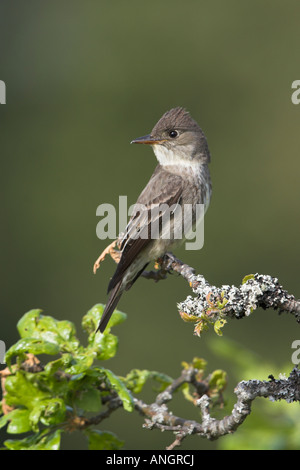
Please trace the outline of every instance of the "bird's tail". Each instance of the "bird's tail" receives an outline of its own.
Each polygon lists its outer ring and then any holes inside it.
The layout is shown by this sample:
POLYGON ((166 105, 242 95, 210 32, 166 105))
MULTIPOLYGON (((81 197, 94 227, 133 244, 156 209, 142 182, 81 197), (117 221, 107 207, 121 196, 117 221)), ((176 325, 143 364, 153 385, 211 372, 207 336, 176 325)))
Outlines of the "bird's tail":
POLYGON ((123 288, 120 292, 121 283, 122 285, 122 280, 120 280, 112 290, 108 300, 102 316, 98 327, 96 331, 101 331, 99 332, 103 333, 111 316, 117 305, 120 299, 123 292, 123 288))

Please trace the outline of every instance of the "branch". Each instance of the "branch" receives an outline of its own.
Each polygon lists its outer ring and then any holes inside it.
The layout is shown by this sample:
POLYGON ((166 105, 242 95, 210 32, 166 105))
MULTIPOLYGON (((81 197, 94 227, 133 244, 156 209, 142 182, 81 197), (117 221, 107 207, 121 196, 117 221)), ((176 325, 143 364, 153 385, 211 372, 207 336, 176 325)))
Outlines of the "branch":
MULTIPOLYGON (((251 411, 252 402, 258 397, 268 398, 273 401, 281 400, 282 399, 288 402, 300 401, 300 371, 295 367, 290 374, 289 379, 275 380, 272 376, 269 381, 263 381, 253 380, 240 382, 235 389, 237 400, 230 415, 218 421, 210 416, 211 398, 205 393, 194 403, 200 408, 202 416, 202 423, 186 420, 173 415, 168 409, 166 405, 166 401, 170 401, 170 397, 157 408, 157 402, 146 409, 141 407, 142 412, 147 415, 148 419, 145 426, 149 429, 157 428, 164 431, 173 431, 176 435, 176 439, 167 449, 171 449, 180 444, 185 437, 195 434, 210 440, 214 440, 220 437, 233 432, 242 424, 251 411)), ((186 382, 191 382, 186 377, 186 382)))
POLYGON ((295 316, 296 321, 300 324, 300 301, 286 291, 279 282, 278 279, 269 275, 255 274, 246 276, 239 287, 226 285, 218 287, 212 285, 201 275, 196 275, 193 268, 183 263, 172 254, 168 252, 164 257, 159 260, 160 270, 143 273, 143 277, 158 281, 165 278, 167 273, 173 271, 181 275, 189 284, 196 296, 188 296, 185 301, 179 303, 178 308, 183 320, 196 323, 195 334, 199 334, 207 327, 209 323, 215 324, 218 331, 226 322, 225 318, 228 317, 240 319, 251 314, 256 309, 260 307, 264 309, 271 308, 280 312, 278 313, 287 312, 295 316))
MULTIPOLYGON (((185 321, 204 322, 204 324, 197 325, 195 333, 200 334, 206 322, 214 323, 218 320, 224 320, 224 317, 233 317, 239 319, 249 315, 259 307, 266 308, 278 309, 280 313, 285 311, 294 315, 298 323, 300 323, 300 300, 296 300, 294 296, 289 294, 279 283, 278 279, 269 275, 253 274, 246 276, 239 287, 234 286, 224 285, 219 288, 210 284, 202 275, 196 275, 194 269, 181 261, 172 254, 168 252, 161 258, 157 260, 157 264, 161 268, 150 271, 145 271, 140 275, 147 279, 151 279, 156 282, 166 279, 168 273, 176 272, 189 282, 189 284, 193 291, 198 296, 194 299, 190 296, 184 301, 178 304, 179 310, 182 317, 185 321)), ((99 268, 100 264, 109 253, 118 264, 120 257, 120 252, 115 250, 115 246, 121 244, 116 240, 106 248, 95 263, 94 268, 94 273, 99 268)))
MULTIPOLYGON (((267 398, 273 401, 284 400, 289 403, 300 400, 300 371, 296 366, 291 372, 288 378, 275 380, 273 376, 269 376, 269 381, 250 380, 239 382, 234 391, 237 396, 237 400, 230 415, 226 416, 220 420, 211 417, 210 410, 212 406, 212 399, 215 395, 209 386, 209 380, 197 380, 199 371, 192 367, 183 370, 180 376, 171 383, 162 393, 158 394, 154 403, 148 404, 139 399, 134 398, 135 409, 145 418, 144 428, 151 430, 154 429, 175 434, 176 438, 166 449, 170 450, 180 445, 187 436, 194 435, 211 440, 215 440, 227 434, 233 433, 244 421, 251 411, 252 402, 259 397, 267 398), (186 419, 174 415, 167 405, 173 398, 174 393, 185 384, 193 385, 195 389, 193 404, 200 408, 202 418, 201 422, 186 419)), ((122 407, 122 401, 113 393, 105 398, 107 409, 95 417, 82 419, 80 423, 77 419, 77 429, 83 429, 89 426, 98 424, 111 415, 112 411, 122 407)), ((72 431, 76 427, 73 420, 72 431)))

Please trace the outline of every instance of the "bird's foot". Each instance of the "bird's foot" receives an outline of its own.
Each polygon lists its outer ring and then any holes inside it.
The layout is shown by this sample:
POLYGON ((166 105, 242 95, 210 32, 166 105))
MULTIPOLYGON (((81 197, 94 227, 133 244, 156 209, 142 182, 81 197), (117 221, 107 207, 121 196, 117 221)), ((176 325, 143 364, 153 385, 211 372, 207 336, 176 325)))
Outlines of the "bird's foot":
POLYGON ((143 271, 141 275, 141 277, 143 277, 147 279, 151 279, 157 282, 159 281, 167 278, 166 271, 159 269, 154 269, 156 270, 147 271, 143 271))
POLYGON ((96 274, 96 272, 99 268, 102 261, 104 261, 105 257, 109 254, 115 262, 119 263, 121 255, 121 252, 115 249, 116 244, 118 244, 118 240, 114 240, 110 245, 105 248, 105 249, 98 258, 94 264, 93 269, 94 274, 96 274))
POLYGON ((160 268, 166 270, 164 271, 170 272, 173 268, 173 263, 177 261, 177 258, 170 252, 166 252, 163 257, 158 260, 159 264, 160 264, 160 268))
POLYGON ((173 254, 169 253, 166 253, 166 254, 156 260, 154 266, 154 270, 152 271, 143 271, 142 276, 143 277, 147 279, 152 279, 156 282, 163 280, 167 278, 167 274, 172 274, 172 264, 176 258, 175 258, 173 254))

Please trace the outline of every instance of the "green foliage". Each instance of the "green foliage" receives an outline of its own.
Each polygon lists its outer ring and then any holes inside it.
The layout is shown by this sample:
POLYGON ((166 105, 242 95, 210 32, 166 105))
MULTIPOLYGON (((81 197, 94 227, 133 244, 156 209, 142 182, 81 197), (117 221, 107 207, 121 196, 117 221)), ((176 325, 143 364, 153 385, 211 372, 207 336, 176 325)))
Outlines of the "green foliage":
POLYGON ((225 388, 227 384, 227 374, 222 370, 216 370, 210 375, 209 382, 209 387, 211 391, 212 395, 213 393, 217 394, 220 392, 222 392, 225 388))
POLYGON ((172 378, 164 374, 154 371, 142 370, 136 369, 132 369, 126 376, 123 380, 128 388, 130 390, 134 393, 138 393, 141 392, 147 380, 152 379, 158 383, 158 386, 154 388, 158 392, 162 391, 172 382, 172 378))
POLYGON ((95 306, 83 317, 82 328, 87 334, 87 346, 82 346, 76 335, 75 325, 68 321, 59 321, 52 317, 43 315, 41 310, 31 310, 20 319, 17 328, 21 338, 6 352, 6 363, 9 369, 5 377, 5 394, 0 405, 0 428, 5 427, 8 434, 17 435, 28 433, 24 438, 6 440, 4 444, 5 448, 14 450, 25 449, 54 450, 59 449, 62 433, 82 430, 87 439, 88 448, 92 450, 100 449, 115 450, 122 448, 124 444, 115 434, 97 429, 86 421, 86 415, 95 413, 96 418, 103 410, 103 402, 108 394, 114 393, 121 401, 125 411, 132 412, 134 408, 133 394, 141 392, 147 381, 153 380, 155 392, 161 392, 172 382, 172 378, 160 372, 135 369, 129 371, 125 377, 119 377, 109 369, 102 366, 103 361, 113 357, 117 353, 118 339, 111 333, 111 329, 125 320, 126 315, 118 311, 114 312, 104 333, 94 333, 105 308, 100 304, 95 306), (44 366, 39 362, 38 355, 43 355, 44 366), (55 356, 48 362, 48 356, 55 356))
MULTIPOLYGON (((102 406, 102 399, 108 390, 114 390, 121 400, 126 411, 131 412, 134 406, 131 392, 124 381, 107 368, 95 365, 95 360, 102 361, 107 360, 116 354, 118 343, 117 337, 110 332, 111 328, 123 322, 127 316, 119 311, 114 313, 104 334, 95 333, 99 321, 103 312, 104 306, 100 304, 93 307, 83 318, 82 326, 88 335, 87 346, 82 346, 76 336, 75 326, 70 321, 58 321, 52 317, 43 315, 41 310, 31 310, 22 317, 17 326, 21 339, 7 351, 6 361, 11 373, 5 377, 5 407, 12 410, 0 417, 0 427, 6 426, 9 434, 32 433, 22 439, 16 440, 6 440, 4 444, 7 449, 59 449, 62 432, 76 429, 76 419, 86 413, 98 413, 102 406), (32 356, 42 355, 57 356, 42 367, 37 359, 32 363, 32 356), (12 365, 12 358, 16 358, 16 364, 12 365)), ((113 433, 85 429, 90 449, 99 448, 118 449, 124 445, 113 433)))
POLYGON ((243 284, 245 284, 247 281, 252 279, 253 280, 255 279, 255 275, 254 274, 251 274, 247 275, 243 278, 242 283, 243 284))
POLYGON ((222 329, 227 322, 227 321, 224 317, 224 310, 227 303, 228 303, 228 299, 225 298, 225 293, 221 291, 221 295, 214 302, 211 300, 212 292, 206 296, 206 300, 208 305, 207 309, 201 313, 201 316, 195 315, 182 311, 179 312, 182 319, 186 322, 190 322, 195 323, 194 334, 200 337, 203 332, 209 329, 209 325, 213 325, 215 333, 219 336, 223 335, 222 329))
POLYGON ((85 433, 88 439, 89 447, 90 450, 117 450, 122 448, 124 444, 124 441, 119 440, 114 433, 105 431, 105 432, 98 430, 86 430, 85 433))
POLYGON ((61 431, 57 430, 49 434, 46 429, 40 433, 28 437, 20 440, 9 440, 5 441, 5 445, 7 449, 12 450, 58 450, 60 447, 60 443, 61 431))

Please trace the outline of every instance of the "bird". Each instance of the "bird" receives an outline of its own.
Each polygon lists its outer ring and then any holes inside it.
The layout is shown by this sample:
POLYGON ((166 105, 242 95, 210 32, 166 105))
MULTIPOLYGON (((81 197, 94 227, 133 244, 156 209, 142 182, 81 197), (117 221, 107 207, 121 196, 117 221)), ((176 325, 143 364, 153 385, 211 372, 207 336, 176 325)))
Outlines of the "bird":
MULTIPOLYGON (((104 332, 111 316, 124 292, 129 290, 151 261, 155 261, 166 253, 178 247, 186 238, 184 233, 182 237, 174 237, 176 230, 182 224, 185 207, 191 207, 191 228, 197 223, 196 204, 203 204, 206 212, 211 198, 212 188, 210 173, 208 165, 211 159, 206 137, 199 125, 184 107, 175 107, 164 113, 153 128, 150 134, 134 139, 131 143, 151 146, 157 159, 158 163, 148 183, 138 198, 132 215, 124 232, 118 236, 120 252, 119 261, 115 272, 108 285, 108 300, 96 331, 104 332), (151 229, 155 225, 157 230, 153 237, 151 229), (164 224, 164 214, 169 216, 164 224), (171 208, 168 214, 167 208, 171 208)), ((93 267, 95 273, 103 257, 100 256, 93 267)), ((103 253, 112 252, 115 241, 103 253)))

